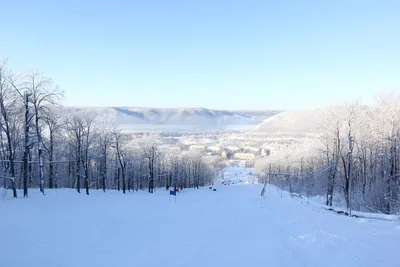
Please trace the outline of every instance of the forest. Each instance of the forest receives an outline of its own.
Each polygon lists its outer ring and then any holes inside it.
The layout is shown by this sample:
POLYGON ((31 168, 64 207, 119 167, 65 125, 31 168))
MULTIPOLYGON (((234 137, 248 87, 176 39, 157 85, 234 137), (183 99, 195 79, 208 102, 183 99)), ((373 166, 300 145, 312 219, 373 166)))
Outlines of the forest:
MULTIPOLYGON (((64 93, 52 80, 36 69, 30 69, 23 73, 17 73, 9 69, 6 60, 0 64, 0 155, 1 169, 0 180, 5 188, 12 190, 14 197, 18 197, 18 189, 22 189, 23 196, 27 198, 30 189, 40 190, 45 195, 46 189, 61 188, 72 188, 90 195, 90 190, 118 190, 124 193, 145 190, 152 194, 156 188, 171 189, 196 188, 211 184, 221 168, 220 162, 206 162, 201 154, 193 152, 176 152, 165 149, 156 135, 146 134, 139 137, 121 132, 108 119, 90 111, 65 112, 61 104, 64 93)), ((260 181, 273 184, 279 188, 310 197, 323 195, 326 205, 332 206, 336 200, 351 210, 392 214, 400 213, 400 165, 399 131, 400 127, 400 95, 395 93, 387 93, 379 96, 373 105, 364 105, 359 102, 350 102, 331 106, 322 110, 318 120, 319 134, 315 141, 315 147, 300 154, 291 154, 288 149, 285 158, 265 164, 259 175, 260 181)))
POLYGON ((389 214, 397 214, 400 210, 400 182, 399 175, 400 153, 399 149, 400 111, 400 95, 395 93, 385 93, 376 97, 375 104, 367 106, 357 101, 334 105, 322 110, 317 122, 319 129, 319 134, 312 149, 307 149, 300 155, 292 155, 288 150, 284 159, 278 162, 272 162, 265 164, 262 170, 262 180, 273 184, 282 189, 309 197, 318 196, 324 196, 326 205, 332 206, 335 199, 349 210, 389 214))
POLYGON ((173 153, 162 148, 156 136, 150 134, 137 138, 121 132, 107 119, 89 111, 65 112, 60 104, 64 93, 52 80, 36 69, 30 69, 23 73, 17 73, 8 68, 6 59, 0 65, 0 145, 0 153, 1 171, 0 180, 5 188, 12 190, 14 198, 18 197, 18 189, 22 189, 23 197, 28 197, 31 189, 40 190, 44 195, 47 189, 62 188, 73 188, 89 195, 91 190, 117 190, 123 193, 145 190, 152 194, 156 188, 174 189, 197 188, 212 183, 216 170, 216 165, 204 161, 200 155, 195 153, 173 153))

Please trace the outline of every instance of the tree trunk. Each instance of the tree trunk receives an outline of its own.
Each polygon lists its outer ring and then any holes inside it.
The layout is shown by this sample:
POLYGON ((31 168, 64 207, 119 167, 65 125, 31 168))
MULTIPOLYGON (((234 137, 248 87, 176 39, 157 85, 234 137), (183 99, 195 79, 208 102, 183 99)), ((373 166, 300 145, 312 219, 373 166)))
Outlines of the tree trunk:
POLYGON ((168 176, 166 186, 166 190, 169 190, 170 187, 172 182, 172 173, 171 170, 168 174, 168 176))
POLYGON ((149 193, 153 194, 154 192, 154 155, 153 148, 150 149, 152 149, 150 158, 149 159, 149 193))
POLYGON ((85 163, 85 167, 84 165, 85 171, 84 186, 85 186, 86 194, 89 195, 89 170, 88 166, 89 164, 88 160, 89 162, 88 158, 85 163))
POLYGON ((126 186, 125 171, 126 166, 125 161, 122 165, 124 166, 121 167, 122 175, 122 190, 125 195, 126 192, 126 186))
MULTIPOLYGON (((15 171, 14 154, 12 148, 12 144, 10 139, 9 145, 10 155, 9 157, 10 161, 10 165, 11 179, 12 177, 11 184, 13 192, 13 197, 16 198, 17 198, 16 184, 15 181, 15 171)), ((9 136, 9 133, 8 134, 9 136)), ((11 137, 10 138, 11 140, 11 137)))
POLYGON ((106 168, 104 167, 103 166, 104 170, 103 168, 102 179, 102 186, 103 192, 106 192, 106 175, 104 169, 106 168))
POLYGON ((134 171, 132 171, 132 190, 134 193, 135 187, 136 176, 134 171))
POLYGON ((28 161, 29 153, 27 149, 24 150, 23 161, 23 185, 24 197, 28 197, 28 169, 29 171, 28 161))
POLYGON ((42 147, 41 138, 39 134, 38 141, 38 149, 39 167, 39 174, 40 186, 40 190, 44 195, 44 168, 43 155, 43 151, 42 147))
POLYGON ((107 145, 104 150, 104 158, 103 165, 102 180, 102 184, 103 190, 105 193, 106 189, 106 185, 107 169, 107 145))
POLYGON ((24 193, 24 197, 28 197, 28 167, 29 147, 29 122, 29 108, 28 104, 29 104, 28 94, 26 92, 25 94, 25 104, 24 102, 25 108, 25 128, 24 145, 23 164, 24 170, 23 183, 24 187, 23 189, 24 193))
POLYGON ((143 166, 143 162, 140 163, 139 172, 139 189, 142 190, 143 190, 143 185, 142 176, 143 166))
POLYGON ((330 170, 329 175, 329 179, 327 191, 326 200, 326 205, 328 206, 332 206, 333 197, 335 181, 336 173, 336 164, 333 164, 330 170))
POLYGON ((42 140, 39 123, 39 116, 38 111, 35 107, 35 118, 36 128, 37 144, 39 163, 39 176, 40 186, 40 190, 44 195, 44 174, 43 157, 42 140))
POLYGON ((76 188, 78 192, 79 193, 80 193, 81 181, 81 168, 80 163, 81 165, 81 158, 80 160, 81 154, 81 148, 80 141, 78 141, 79 145, 78 143, 77 159, 76 157, 77 168, 76 171, 77 173, 76 188))
POLYGON ((117 190, 120 191, 120 172, 121 172, 120 168, 117 167, 117 190))
POLYGON ((32 156, 32 152, 29 148, 28 155, 28 177, 29 175, 28 180, 28 188, 32 188, 33 186, 33 176, 32 163, 33 159, 32 156))
POLYGON ((349 209, 350 203, 350 199, 349 197, 350 193, 349 188, 350 190, 349 170, 347 164, 350 164, 350 162, 348 163, 346 163, 346 160, 344 156, 341 156, 343 167, 345 182, 344 187, 345 199, 347 208, 349 209))
POLYGON ((53 164, 54 158, 54 140, 53 133, 50 133, 50 141, 49 158, 50 162, 49 167, 49 187, 51 190, 54 186, 54 162, 53 164))
MULTIPOLYGON (((15 153, 14 152, 13 145, 9 120, 8 114, 8 110, 6 109, 3 97, 4 97, 3 92, 2 90, 1 94, 0 103, 1 112, 3 119, 4 126, 3 130, 5 131, 7 139, 8 155, 9 153, 8 157, 10 165, 11 182, 11 186, 13 191, 13 198, 17 198, 16 184, 15 181, 15 168, 14 157, 15 153)), ((0 74, 3 74, 1 68, 0 70, 0 74)), ((5 185, 6 187, 6 183, 5 181, 5 185)))

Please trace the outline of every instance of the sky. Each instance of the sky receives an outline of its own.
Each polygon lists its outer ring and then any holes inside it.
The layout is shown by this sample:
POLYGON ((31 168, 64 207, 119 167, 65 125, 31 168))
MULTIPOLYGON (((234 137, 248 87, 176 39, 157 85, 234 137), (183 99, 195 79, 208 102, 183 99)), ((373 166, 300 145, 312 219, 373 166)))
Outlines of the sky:
POLYGON ((281 1, 257 1, 249 0, 237 1, 199 0, 87 1, 36 1, 0 0, 0 58, 8 58, 8 67, 21 72, 29 68, 38 68, 65 92, 63 103, 69 106, 202 107, 217 109, 292 109, 313 108, 348 100, 360 100, 371 104, 374 95, 381 91, 400 91, 400 1, 305 0, 281 1))

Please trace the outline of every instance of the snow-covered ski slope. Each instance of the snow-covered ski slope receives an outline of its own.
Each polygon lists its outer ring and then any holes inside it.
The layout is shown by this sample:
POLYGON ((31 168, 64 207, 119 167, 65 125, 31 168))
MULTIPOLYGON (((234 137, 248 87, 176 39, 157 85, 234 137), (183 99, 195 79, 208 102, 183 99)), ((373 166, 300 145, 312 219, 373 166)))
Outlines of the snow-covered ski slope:
POLYGON ((258 181, 256 177, 256 171, 254 168, 234 167, 226 167, 228 168, 224 168, 221 181, 226 183, 224 184, 232 184, 230 183, 237 184, 241 183, 244 184, 251 184, 258 183, 258 181))
POLYGON ((168 193, 160 189, 153 195, 142 192, 124 195, 120 192, 92 192, 90 196, 80 195, 72 190, 48 190, 46 196, 42 196, 35 190, 28 199, 0 199, 0 267, 77 267, 102 266, 179 267, 204 267, 299 266, 352 266, 374 267, 379 266, 400 266, 400 222, 351 218, 302 203, 301 199, 293 198, 284 193, 282 198, 274 187, 267 188, 265 198, 260 197, 261 185, 219 185, 216 192, 205 188, 194 190, 186 190, 178 194, 176 205, 172 197, 170 203, 168 193))

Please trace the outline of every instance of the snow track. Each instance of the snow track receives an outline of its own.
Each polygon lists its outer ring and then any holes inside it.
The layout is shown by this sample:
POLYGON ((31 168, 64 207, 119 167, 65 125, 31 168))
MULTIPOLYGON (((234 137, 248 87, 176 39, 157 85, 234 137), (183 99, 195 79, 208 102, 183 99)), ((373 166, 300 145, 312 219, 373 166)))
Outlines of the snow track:
POLYGON ((182 267, 245 266, 364 266, 399 266, 400 227, 398 222, 381 221, 350 218, 319 209, 312 209, 300 200, 291 198, 285 193, 282 198, 274 188, 267 188, 265 199, 259 196, 262 187, 247 185, 219 186, 217 193, 207 189, 186 190, 178 194, 177 204, 168 201, 168 194, 163 190, 158 190, 154 196, 143 192, 124 195, 119 192, 92 192, 91 196, 79 195, 72 190, 48 190, 47 197, 33 191, 30 199, 4 199, 0 201, 1 218, 0 225, 0 266, 13 267, 27 266, 31 267, 144 266, 182 267))

